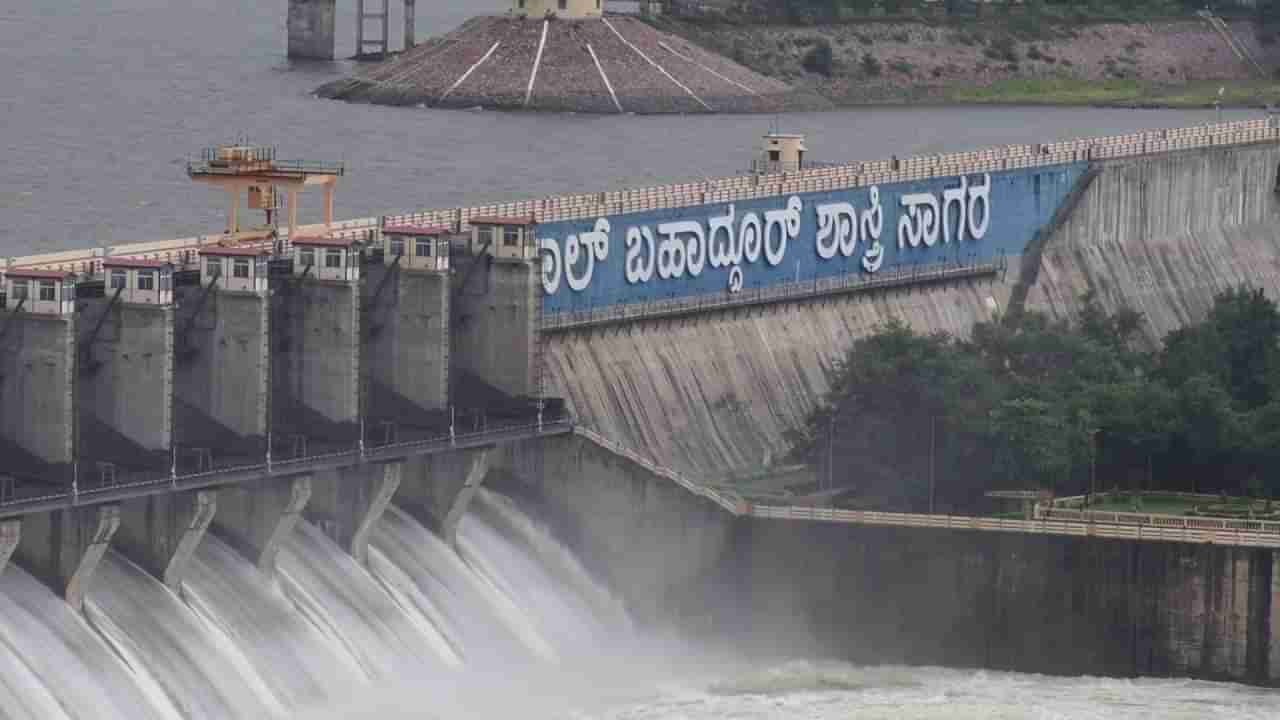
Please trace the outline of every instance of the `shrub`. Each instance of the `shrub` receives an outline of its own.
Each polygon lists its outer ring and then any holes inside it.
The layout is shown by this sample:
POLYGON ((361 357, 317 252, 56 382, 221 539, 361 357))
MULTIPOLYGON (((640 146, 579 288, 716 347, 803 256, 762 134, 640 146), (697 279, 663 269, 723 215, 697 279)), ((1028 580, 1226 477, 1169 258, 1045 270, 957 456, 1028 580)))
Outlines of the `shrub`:
POLYGON ((874 56, 869 53, 864 53, 861 59, 860 65, 863 73, 868 76, 879 76, 882 71, 882 65, 874 56))
POLYGON ((902 43, 906 43, 910 42, 910 36, 908 32, 904 31, 900 31, 895 33, 890 36, 896 42, 902 43))
POLYGON ((1008 63, 1016 63, 1018 59, 1016 48, 1016 43, 1012 37, 1007 35, 1003 35, 993 39, 984 51, 984 55, 994 60, 998 60, 1008 63))
POLYGON ((830 77, 833 71, 834 59, 831 44, 824 38, 818 38, 803 58, 802 67, 807 71, 830 77))
POLYGON ((912 64, 902 59, 897 59, 889 63, 889 68, 894 71, 906 75, 911 75, 915 69, 912 64))

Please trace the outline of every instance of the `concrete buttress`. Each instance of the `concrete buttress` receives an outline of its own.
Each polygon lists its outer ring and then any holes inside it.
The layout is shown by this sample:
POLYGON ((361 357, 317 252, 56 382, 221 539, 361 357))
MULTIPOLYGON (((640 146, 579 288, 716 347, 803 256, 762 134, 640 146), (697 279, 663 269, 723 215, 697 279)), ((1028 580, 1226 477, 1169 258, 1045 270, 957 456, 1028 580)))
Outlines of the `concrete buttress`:
POLYGON ((272 328, 271 409, 274 434, 278 442, 283 432, 309 436, 313 447, 317 440, 348 448, 356 444, 360 411, 360 366, 361 344, 360 282, 332 281, 303 278, 290 280, 280 285, 272 301, 272 328))
POLYGON ((172 306, 114 302, 108 298, 87 302, 78 323, 80 363, 75 392, 80 420, 79 438, 82 460, 108 460, 123 467, 148 466, 157 463, 166 466, 172 439, 174 332, 174 314, 172 306))
MULTIPOLYGON (((452 336, 454 369, 510 396, 532 396, 537 394, 537 369, 534 362, 541 302, 540 266, 532 262, 477 256, 455 271, 458 286, 454 288, 452 336)), ((455 398, 453 404, 466 406, 466 398, 455 398)))
POLYGON ((457 525, 488 472, 491 448, 413 458, 405 463, 405 477, 396 496, 398 504, 421 522, 434 530, 447 542, 453 544, 456 538, 457 525))
POLYGON ((120 549, 128 556, 174 591, 180 593, 182 581, 190 560, 213 519, 217 508, 217 492, 212 490, 199 490, 156 495, 125 502, 121 507, 121 525, 117 536, 120 549))
POLYGON ((256 484, 225 488, 219 491, 218 510, 213 527, 263 572, 274 572, 280 546, 299 520, 311 496, 311 476, 306 476, 266 480, 256 484))
POLYGON ((450 324, 449 277, 447 273, 396 267, 373 266, 368 268, 364 302, 366 330, 367 370, 373 389, 370 412, 374 416, 385 414, 379 406, 380 399, 389 393, 395 400, 386 410, 401 416, 406 405, 423 410, 442 410, 449 405, 450 324))
POLYGON ((64 598, 74 608, 80 611, 96 570, 120 524, 120 513, 117 505, 105 505, 87 508, 77 508, 30 515, 23 517, 22 539, 14 556, 22 566, 64 598))
POLYGON ((7 447, 12 456, 6 464, 6 471, 22 475, 24 470, 50 479, 64 479, 69 483, 74 451, 74 383, 76 368, 76 317, 70 314, 58 316, 11 312, 0 316, 0 448, 7 447))
POLYGON ((401 483, 403 464, 398 462, 378 465, 368 465, 346 468, 317 475, 313 482, 313 494, 306 515, 340 546, 347 550, 355 559, 363 564, 367 563, 369 537, 374 526, 387 508, 401 483))
POLYGON ((177 442, 184 447, 206 447, 221 455, 238 453, 259 459, 266 452, 263 444, 268 428, 270 366, 269 323, 269 298, 263 293, 180 287, 176 323, 178 329, 175 375, 177 442))

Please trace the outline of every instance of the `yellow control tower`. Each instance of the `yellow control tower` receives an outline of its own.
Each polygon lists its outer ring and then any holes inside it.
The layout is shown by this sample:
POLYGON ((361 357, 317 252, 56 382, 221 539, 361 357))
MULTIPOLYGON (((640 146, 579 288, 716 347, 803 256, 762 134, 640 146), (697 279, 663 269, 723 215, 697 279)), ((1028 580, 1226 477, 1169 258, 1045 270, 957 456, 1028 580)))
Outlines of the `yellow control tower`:
POLYGON ((269 225, 279 205, 280 191, 285 194, 289 234, 293 236, 297 223, 297 194, 307 186, 320 186, 324 193, 324 222, 326 229, 332 225, 334 191, 337 179, 344 174, 344 164, 297 160, 277 160, 274 147, 238 144, 214 146, 204 149, 201 160, 188 162, 187 171, 190 178, 222 189, 228 194, 228 214, 226 232, 230 234, 240 233, 239 215, 240 197, 247 194, 248 208, 266 210, 269 225))

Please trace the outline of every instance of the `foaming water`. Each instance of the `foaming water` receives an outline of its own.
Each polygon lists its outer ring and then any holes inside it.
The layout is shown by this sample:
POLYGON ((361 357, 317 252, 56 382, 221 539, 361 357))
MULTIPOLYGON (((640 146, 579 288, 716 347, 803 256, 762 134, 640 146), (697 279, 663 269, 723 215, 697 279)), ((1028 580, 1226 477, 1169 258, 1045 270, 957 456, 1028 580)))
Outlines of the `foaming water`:
POLYGON ((0 717, 41 719, 50 718, 151 718, 166 720, 178 717, 157 686, 150 679, 133 674, 81 617, 32 576, 11 563, 0 576, 0 717))
POLYGON ((855 718, 873 720, 1104 719, 1121 720, 1154 718, 1181 720, 1213 718, 1262 719, 1280 715, 1280 695, 1273 691, 1224 683, 1183 680, 1076 678, 924 667, 860 667, 842 664, 797 661, 769 667, 741 670, 695 685, 682 683, 665 686, 658 696, 641 703, 615 707, 599 714, 577 714, 573 717, 615 720, 709 720, 713 718, 855 718))
POLYGON ((338 638, 328 636, 299 613, 276 579, 261 572, 216 536, 209 535, 202 541, 183 585, 183 596, 190 607, 229 638, 244 655, 257 674, 285 706, 292 707, 321 703, 333 699, 335 690, 362 676, 360 665, 338 638))
POLYGON ((301 522, 280 553, 279 570, 284 586, 297 607, 314 623, 341 641, 357 661, 368 679, 392 678, 409 671, 422 671, 429 676, 447 663, 437 649, 447 644, 439 632, 420 614, 397 603, 365 570, 310 523, 301 522))
POLYGON ((310 523, 301 522, 281 551, 277 576, 265 575, 214 535, 205 538, 178 595, 114 552, 104 557, 82 616, 25 572, 11 566, 0 577, 0 720, 263 718, 404 720, 496 718, 602 720, 710 720, 714 718, 890 718, 898 720, 945 718, 1270 718, 1280 716, 1280 692, 1229 684, 1179 680, 1072 678, 935 668, 869 667, 802 661, 760 664, 634 627, 624 608, 551 534, 503 496, 480 492, 460 525, 457 551, 395 507, 376 526, 366 570, 310 523))
POLYGON ((85 608, 90 622, 126 661, 152 675, 185 717, 196 719, 282 717, 284 709, 240 650, 215 628, 206 623, 160 582, 112 550, 101 560, 85 608))

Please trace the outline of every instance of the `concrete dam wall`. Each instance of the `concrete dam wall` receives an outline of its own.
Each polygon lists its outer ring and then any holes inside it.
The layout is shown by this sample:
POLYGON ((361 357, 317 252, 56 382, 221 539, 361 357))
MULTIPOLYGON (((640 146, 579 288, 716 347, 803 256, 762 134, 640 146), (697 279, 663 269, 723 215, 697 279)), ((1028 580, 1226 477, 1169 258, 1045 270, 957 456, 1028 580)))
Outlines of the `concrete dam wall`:
POLYGON ((819 298, 561 331, 547 339, 546 362, 553 393, 565 396, 581 422, 674 468, 706 477, 755 468, 788 451, 787 432, 799 428, 827 391, 830 371, 852 342, 893 317, 920 331, 945 331, 962 335, 976 322, 988 320, 1014 303, 1060 316, 1070 316, 1081 293, 1095 289, 1109 310, 1125 305, 1145 314, 1147 334, 1155 340, 1171 329, 1205 316, 1215 294, 1244 281, 1280 293, 1275 267, 1280 257, 1280 205, 1275 191, 1280 149, 1269 144, 1207 148, 1128 159, 1096 161, 1068 187, 1053 189, 1053 208, 1016 227, 1000 272, 980 277, 929 284, 911 284, 819 298))

